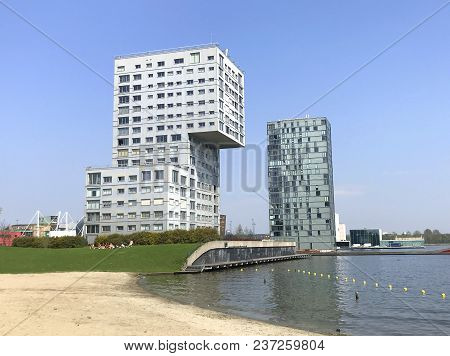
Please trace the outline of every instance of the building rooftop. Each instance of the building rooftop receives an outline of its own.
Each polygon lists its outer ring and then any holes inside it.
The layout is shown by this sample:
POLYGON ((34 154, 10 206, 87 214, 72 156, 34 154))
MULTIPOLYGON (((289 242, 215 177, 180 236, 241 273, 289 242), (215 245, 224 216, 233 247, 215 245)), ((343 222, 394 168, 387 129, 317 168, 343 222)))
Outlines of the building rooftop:
POLYGON ((126 55, 121 55, 115 56, 115 60, 119 60, 123 59, 132 58, 142 57, 161 54, 166 54, 171 53, 188 51, 204 49, 209 48, 216 48, 220 49, 233 64, 243 72, 243 71, 232 59, 229 54, 226 54, 226 50, 221 48, 218 43, 211 43, 209 44, 204 44, 192 46, 181 47, 161 50, 147 51, 149 52, 134 53, 126 55))

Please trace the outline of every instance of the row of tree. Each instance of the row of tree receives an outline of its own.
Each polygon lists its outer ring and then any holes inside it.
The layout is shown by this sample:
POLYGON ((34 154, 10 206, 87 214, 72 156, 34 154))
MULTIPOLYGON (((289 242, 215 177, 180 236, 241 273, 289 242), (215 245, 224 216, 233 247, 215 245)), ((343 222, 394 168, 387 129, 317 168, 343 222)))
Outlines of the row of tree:
POLYGON ((450 233, 442 233, 436 229, 426 229, 422 232, 417 230, 412 233, 410 231, 400 234, 394 232, 390 234, 383 235, 383 239, 386 240, 393 239, 397 237, 399 238, 406 237, 423 237, 426 244, 450 244, 450 233))

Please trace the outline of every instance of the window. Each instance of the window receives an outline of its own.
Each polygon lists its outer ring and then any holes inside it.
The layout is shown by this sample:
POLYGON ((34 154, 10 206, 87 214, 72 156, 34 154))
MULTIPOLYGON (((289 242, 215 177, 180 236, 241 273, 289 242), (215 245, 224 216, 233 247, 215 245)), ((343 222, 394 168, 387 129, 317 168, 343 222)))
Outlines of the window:
POLYGON ((121 136, 128 135, 129 133, 129 129, 127 128, 119 128, 118 131, 118 135, 121 136))
POLYGON ((151 204, 151 200, 149 199, 142 199, 141 202, 141 206, 149 206, 151 204))
POLYGON ((142 174, 142 181, 150 181, 151 179, 151 171, 143 171, 142 174))
POLYGON ((141 85, 134 85, 133 88, 134 91, 138 91, 141 90, 141 85))
POLYGON ((187 85, 193 85, 194 83, 194 81, 192 80, 187 80, 187 85))
POLYGON ((188 96, 193 95, 193 91, 187 91, 187 94, 188 96))
POLYGON ((133 97, 133 101, 141 101, 141 95, 136 95, 134 96, 133 97))
POLYGON ((158 67, 162 67, 166 64, 165 63, 164 61, 160 61, 158 62, 157 63, 158 67))
POLYGON ((123 231, 124 230, 123 226, 117 226, 116 229, 118 231, 123 231))
POLYGON ((118 66, 117 68, 117 72, 121 72, 125 71, 125 66, 118 66))
POLYGON ((129 200, 128 203, 129 206, 136 206, 137 205, 137 201, 135 200, 129 200))
POLYGON ((208 60, 214 60, 214 56, 208 56, 208 60))
POLYGON ((203 67, 199 68, 198 69, 199 74, 200 73, 204 73, 205 72, 205 68, 203 67))
MULTIPOLYGON (((155 170, 155 180, 163 180, 164 178, 164 171, 162 170, 155 170)), ((155 194, 156 192, 156 186, 155 188, 155 194)))
POLYGON ((129 117, 120 117, 118 118, 119 122, 119 125, 125 125, 129 124, 129 117))
POLYGON ((200 89, 199 91, 198 89, 198 94, 203 95, 201 94, 205 94, 205 89, 200 89))
POLYGON ((171 140, 174 141, 181 141, 181 134, 173 134, 175 135, 171 135, 171 140))
POLYGON ((94 233, 99 233, 99 225, 87 225, 87 233, 91 233, 96 234, 94 233))
POLYGON ((103 177, 103 183, 112 183, 112 177, 110 176, 106 177, 103 177))
POLYGON ((112 189, 108 188, 110 189, 103 189, 103 196, 112 195, 112 189))
POLYGON ((135 187, 130 187, 132 188, 128 188, 128 194, 136 194, 137 192, 137 188, 135 187))
POLYGON ((155 211, 154 213, 154 217, 159 219, 163 218, 163 211, 155 211))
POLYGON ((174 64, 182 64, 184 63, 184 59, 182 58, 177 58, 179 59, 174 59, 174 64))
POLYGON ((119 107, 119 114, 128 114, 129 112, 129 107, 119 107))
POLYGON ((179 172, 174 170, 173 172, 172 170, 172 182, 174 183, 178 183, 178 180, 179 172))
POLYGON ((198 52, 194 52, 196 53, 191 53, 190 55, 191 63, 199 63, 200 61, 200 53, 198 52))
POLYGON ((164 203, 164 202, 163 198, 155 198, 154 201, 154 205, 163 205, 164 203))
POLYGON ((144 211, 142 212, 141 213, 141 218, 150 218, 150 211, 144 211))
POLYGON ((135 74, 137 75, 133 75, 133 80, 141 80, 142 79, 142 75, 140 74, 135 74))
POLYGON ((135 69, 140 69, 141 67, 141 65, 139 64, 137 65, 135 65, 135 69))
POLYGON ((193 74, 193 69, 187 69, 186 72, 188 74, 193 74))
POLYGON ((165 72, 158 72, 157 75, 157 77, 162 78, 160 77, 165 77, 165 72))
POLYGON ((155 186, 154 189, 154 193, 163 193, 163 187, 161 186, 155 186))
POLYGON ((100 201, 98 200, 91 200, 87 201, 87 209, 100 209, 100 201))
POLYGON ((124 194, 125 192, 125 190, 121 188, 117 190, 117 193, 120 194, 124 194))
POLYGON ((153 230, 156 231, 162 231, 163 229, 163 224, 154 224, 153 226, 153 230))
POLYGON ((102 232, 111 232, 111 226, 102 226, 102 232))
POLYGON ((128 93, 130 91, 130 87, 129 85, 125 85, 123 86, 119 86, 119 93, 128 93))
POLYGON ((204 122, 200 122, 199 125, 199 127, 205 127, 205 123, 204 122))
POLYGON ((151 187, 149 186, 144 186, 142 187, 141 188, 141 193, 150 193, 151 191, 151 187))
POLYGON ((136 225, 128 225, 128 231, 136 231, 136 225))
POLYGON ((161 99, 165 97, 165 93, 158 93, 157 96, 158 99, 161 99))
POLYGON ((157 137, 156 135, 157 143, 159 143, 167 142, 167 135, 158 135, 157 137))
POLYGON ((88 180, 90 185, 96 185, 101 184, 101 173, 89 173, 88 176, 88 180))
POLYGON ((141 117, 140 116, 136 116, 134 117, 133 118, 133 123, 140 123, 141 121, 141 117))
POLYGON ((119 104, 129 103, 129 96, 119 96, 119 104))
POLYGON ((149 224, 141 224, 141 231, 148 231, 150 230, 150 226, 152 225, 149 224))
POLYGON ((129 82, 130 80, 130 76, 128 75, 120 75, 119 78, 119 82, 122 83, 129 82))
POLYGON ((187 106, 193 106, 194 104, 194 102, 193 101, 189 101, 185 104, 187 104, 187 106))

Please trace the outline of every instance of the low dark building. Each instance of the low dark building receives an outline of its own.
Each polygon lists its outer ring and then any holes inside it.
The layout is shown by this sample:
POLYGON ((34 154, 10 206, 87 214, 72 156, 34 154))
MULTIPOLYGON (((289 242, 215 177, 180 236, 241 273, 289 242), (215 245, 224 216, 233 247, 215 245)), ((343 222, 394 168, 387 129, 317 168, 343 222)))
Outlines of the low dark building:
POLYGON ((226 232, 226 215, 220 215, 220 219, 219 223, 220 229, 220 236, 225 236, 226 232))
POLYGON ((360 245, 362 246, 366 244, 370 244, 372 246, 380 246, 380 242, 382 238, 382 233, 381 229, 361 229, 357 230, 350 230, 350 235, 351 245, 360 245))

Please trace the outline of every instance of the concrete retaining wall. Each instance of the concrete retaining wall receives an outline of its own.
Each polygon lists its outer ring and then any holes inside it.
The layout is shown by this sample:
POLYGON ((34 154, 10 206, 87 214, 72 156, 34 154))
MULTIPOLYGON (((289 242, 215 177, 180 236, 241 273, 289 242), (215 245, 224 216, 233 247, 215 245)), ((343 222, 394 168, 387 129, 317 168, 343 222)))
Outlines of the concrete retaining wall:
POLYGON ((187 260, 186 266, 198 266, 225 263, 250 260, 262 258, 276 257, 294 255, 296 251, 296 246, 295 242, 263 241, 212 241, 200 246, 187 260))

